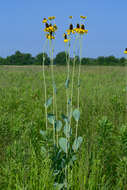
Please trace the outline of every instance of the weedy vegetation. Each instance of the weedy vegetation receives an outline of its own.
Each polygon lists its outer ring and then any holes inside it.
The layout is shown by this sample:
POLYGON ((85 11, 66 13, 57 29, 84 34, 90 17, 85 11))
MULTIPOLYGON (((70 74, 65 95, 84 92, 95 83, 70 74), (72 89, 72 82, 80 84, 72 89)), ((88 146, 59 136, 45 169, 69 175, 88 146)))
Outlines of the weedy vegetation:
MULTIPOLYGON (((88 32, 85 28, 84 24, 77 24, 75 29, 71 23, 66 35, 64 32, 64 39, 66 51, 66 66, 54 67, 53 60, 54 45, 53 41, 55 38, 57 27, 52 21, 56 17, 51 17, 43 19, 43 23, 45 23, 46 41, 45 47, 49 46, 50 66, 45 66, 45 56, 43 56, 43 62, 42 66, 29 66, 25 67, 1 66, 0 69, 0 189, 3 190, 88 190, 127 190, 127 95, 127 80, 126 75, 127 67, 85 66, 81 66, 82 56, 82 48, 83 34, 88 32), (73 63, 70 67, 70 56, 71 46, 70 42, 74 36, 75 35, 73 50, 73 63), (78 66, 75 64, 77 51, 80 58, 78 66)), ((81 15, 81 19, 87 19, 81 15)))

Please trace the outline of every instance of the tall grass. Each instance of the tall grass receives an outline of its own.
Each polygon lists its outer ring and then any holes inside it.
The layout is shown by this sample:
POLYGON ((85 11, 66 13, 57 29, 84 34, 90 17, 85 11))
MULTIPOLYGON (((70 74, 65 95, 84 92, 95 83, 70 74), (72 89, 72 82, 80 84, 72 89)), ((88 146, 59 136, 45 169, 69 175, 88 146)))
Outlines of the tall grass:
MULTIPOLYGON (((75 163, 68 171, 68 182, 70 189, 75 190, 106 190, 117 190, 115 189, 122 190, 127 188, 127 110, 126 87, 127 83, 126 76, 127 67, 81 67, 81 84, 82 88, 80 90, 80 110, 81 114, 79 122, 78 133, 83 136, 83 143, 79 152, 77 161, 75 163)), ((38 67, 0 67, 0 190, 38 189, 54 189, 54 182, 55 178, 51 169, 53 161, 50 159, 48 154, 40 150, 44 142, 40 133, 40 130, 45 130, 44 109, 45 98, 44 95, 44 87, 42 83, 43 77, 43 72, 38 65, 38 67)), ((65 103, 66 99, 66 93, 64 90, 64 82, 66 79, 66 67, 54 67, 54 69, 56 80, 56 85, 58 89, 57 102, 58 110, 60 110, 57 115, 59 119, 62 113, 67 111, 65 103)), ((47 82, 47 94, 52 94, 52 89, 50 83, 50 70, 45 66, 45 71, 47 82)), ((77 106, 77 99, 74 95, 73 100, 73 105, 77 106)), ((75 122, 72 117, 72 127, 75 131, 75 122)), ((77 94, 77 90, 74 86, 73 94, 77 94)), ((75 71, 75 75, 77 77, 78 69, 76 66, 75 71)), ((76 83, 76 77, 74 77, 74 83, 76 83)), ((49 139, 53 139, 52 138, 49 133, 49 139)), ((72 68, 70 66, 70 72, 72 72, 72 68)), ((52 130, 50 125, 48 130, 52 130)), ((50 107, 48 111, 52 111, 50 107)))

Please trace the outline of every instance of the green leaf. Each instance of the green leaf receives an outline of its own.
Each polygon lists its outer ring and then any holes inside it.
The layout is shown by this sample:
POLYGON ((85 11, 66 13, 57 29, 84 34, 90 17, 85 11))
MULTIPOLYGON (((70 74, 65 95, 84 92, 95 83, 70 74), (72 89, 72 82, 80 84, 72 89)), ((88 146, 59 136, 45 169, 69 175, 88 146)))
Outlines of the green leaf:
POLYGON ((75 151, 77 151, 81 144, 83 140, 83 138, 79 136, 79 137, 75 139, 73 145, 72 144, 72 149, 75 151))
POLYGON ((72 161, 76 161, 77 159, 76 155, 73 155, 72 157, 72 161))
POLYGON ((69 143, 67 139, 62 137, 60 138, 59 139, 59 145, 62 150, 66 153, 68 152, 69 147, 69 143))
POLYGON ((78 83, 78 87, 80 87, 80 80, 78 83))
POLYGON ((45 107, 49 107, 52 103, 52 99, 54 98, 50 97, 44 105, 45 107))
POLYGON ((68 117, 63 114, 62 113, 62 117, 65 122, 68 123, 69 121, 68 117))
POLYGON ((55 120, 55 115, 53 114, 48 114, 47 118, 48 116, 48 120, 50 124, 54 124, 55 120))
POLYGON ((55 123, 55 128, 58 133, 61 129, 62 127, 62 122, 59 120, 58 119, 55 123))
POLYGON ((47 131, 44 131, 40 130, 40 134, 42 135, 43 139, 46 139, 47 137, 47 131))
POLYGON ((65 83, 65 87, 68 88, 69 88, 69 82, 70 82, 68 78, 65 83))
POLYGON ((44 131, 40 130, 40 134, 43 136, 46 136, 47 135, 47 131, 44 131))
POLYGON ((55 94, 57 93, 57 90, 55 82, 54 81, 53 86, 55 94))
POLYGON ((77 120, 77 123, 80 117, 80 111, 77 109, 76 108, 73 112, 73 116, 76 122, 77 120))
POLYGON ((76 155, 73 155, 69 162, 69 166, 70 164, 72 166, 74 162, 74 161, 78 160, 77 159, 76 155))
POLYGON ((69 106, 71 102, 71 98, 69 98, 68 100, 68 104, 69 106))
POLYGON ((42 146, 41 149, 42 152, 45 153, 47 152, 44 146, 42 146))
POLYGON ((68 139, 72 134, 72 130, 70 126, 69 125, 65 125, 64 128, 64 133, 68 139))
POLYGON ((60 183, 59 185, 59 183, 55 183, 54 185, 56 190, 60 190, 63 189, 64 185, 65 184, 60 183))

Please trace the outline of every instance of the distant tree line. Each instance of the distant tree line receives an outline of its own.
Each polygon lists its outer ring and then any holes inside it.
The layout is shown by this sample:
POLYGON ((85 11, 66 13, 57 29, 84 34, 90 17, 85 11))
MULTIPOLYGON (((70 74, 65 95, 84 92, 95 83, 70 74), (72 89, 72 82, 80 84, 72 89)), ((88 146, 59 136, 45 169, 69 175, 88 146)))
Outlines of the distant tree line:
MULTIPOLYGON (((14 55, 8 56, 5 58, 0 57, 0 65, 42 65, 43 63, 43 57, 45 60, 45 65, 49 65, 50 64, 50 60, 49 56, 45 53, 44 54, 42 53, 39 54, 34 57, 29 53, 21 53, 20 51, 16 51, 14 55)), ((87 58, 83 57, 82 60, 81 64, 84 65, 110 65, 121 65, 122 66, 127 65, 127 58, 126 60, 123 56, 122 58, 117 58, 113 56, 103 57, 105 56, 101 56, 97 58, 87 58)), ((67 56, 65 52, 61 52, 57 54, 53 61, 55 65, 65 65, 66 63, 66 56, 67 56)), ((77 55, 75 58, 75 63, 79 65, 80 59, 77 55)), ((74 58, 70 58, 70 64, 73 64, 74 58)))

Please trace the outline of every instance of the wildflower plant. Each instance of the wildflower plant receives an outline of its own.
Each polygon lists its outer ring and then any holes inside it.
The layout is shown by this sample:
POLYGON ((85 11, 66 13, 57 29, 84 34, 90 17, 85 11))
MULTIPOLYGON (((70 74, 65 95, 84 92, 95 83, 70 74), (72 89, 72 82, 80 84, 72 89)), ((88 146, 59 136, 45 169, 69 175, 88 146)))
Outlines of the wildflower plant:
MULTIPOLYGON (((47 90, 45 72, 45 57, 43 57, 43 76, 44 80, 45 98, 45 102, 44 107, 45 105, 46 126, 46 130, 40 132, 42 136, 43 142, 42 151, 49 155, 49 156, 52 161, 52 166, 53 174, 55 177, 55 182, 54 186, 59 189, 69 189, 68 176, 68 172, 73 165, 77 158, 77 153, 83 140, 82 136, 78 136, 78 126, 80 115, 79 97, 80 95, 80 76, 81 68, 82 46, 83 34, 89 32, 85 28, 83 23, 76 25, 76 29, 72 23, 69 24, 69 27, 64 34, 64 39, 66 56, 67 70, 67 74, 65 83, 66 99, 66 113, 61 114, 61 120, 58 120, 57 115, 58 110, 57 109, 57 91, 56 87, 54 74, 53 55, 54 48, 53 45, 53 40, 55 40, 56 34, 57 26, 54 21, 55 17, 53 15, 52 17, 48 17, 48 19, 44 18, 42 22, 45 26, 44 30, 46 39, 46 45, 48 41, 49 43, 50 65, 51 70, 52 88, 52 96, 47 100, 47 90), (73 109, 73 91, 74 85, 75 63, 76 58, 75 50, 77 42, 79 43, 80 51, 80 63, 79 63, 77 88, 78 92, 77 99, 77 108, 73 109), (72 77, 70 70, 70 56, 71 42, 73 38, 75 41, 74 50, 73 48, 74 54, 72 70, 72 77), (73 117, 76 123, 76 131, 74 136, 74 130, 72 127, 71 118, 73 117), (48 108, 52 106, 52 113, 48 113, 48 108), (53 126, 52 130, 48 125, 53 126), (71 82, 71 87, 69 86, 71 82), (50 134, 53 133, 53 135, 50 134)), ((71 15, 69 18, 70 19, 74 18, 71 15)), ((87 17, 83 17, 80 19, 84 19, 87 17)))
POLYGON ((124 54, 127 54, 127 48, 125 48, 124 54))

